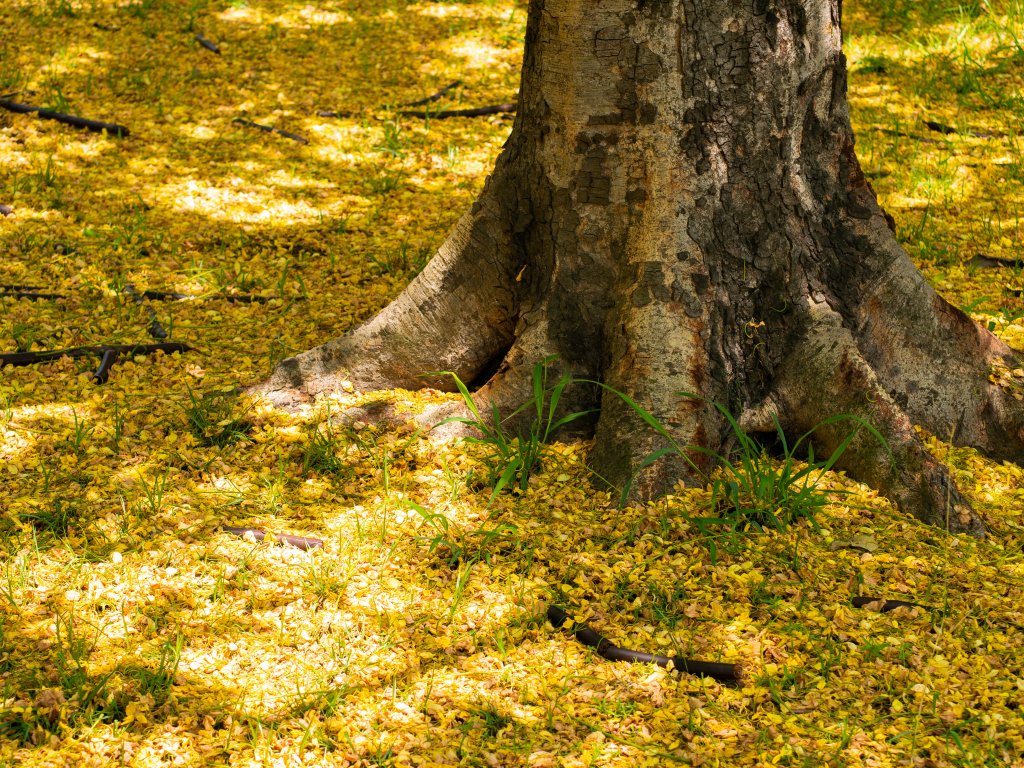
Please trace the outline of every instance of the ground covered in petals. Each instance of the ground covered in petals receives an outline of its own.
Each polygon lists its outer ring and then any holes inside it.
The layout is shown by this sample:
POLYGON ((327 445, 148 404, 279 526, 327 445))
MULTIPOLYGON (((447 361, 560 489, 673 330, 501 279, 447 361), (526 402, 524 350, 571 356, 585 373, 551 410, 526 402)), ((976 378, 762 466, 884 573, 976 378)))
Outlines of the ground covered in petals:
MULTIPOLYGON (((833 472, 822 477, 816 518, 765 531, 709 525, 710 490, 684 488, 646 507, 618 509, 616 493, 597 490, 585 466, 586 444, 551 444, 529 480, 496 494, 488 446, 436 440, 414 421, 377 414, 416 414, 453 396, 431 391, 337 392, 291 414, 248 403, 233 392, 266 376, 276 361, 340 334, 387 303, 427 261, 461 211, 470 205, 511 126, 508 112, 442 119, 436 112, 514 103, 526 7, 506 0, 327 0, 8 0, 0 15, 0 354, 130 345, 103 363, 101 351, 0 369, 0 765, 591 766, 691 765, 1024 766, 1024 470, 929 438, 989 526, 985 540, 949 536, 897 513, 887 500, 833 472), (738 665, 743 677, 734 685, 649 665, 606 661, 545 618, 552 603, 627 649, 738 665), (56 112, 123 127, 95 133, 52 118, 56 112)), ((844 18, 858 153, 904 244, 939 290, 1015 347, 1024 347, 1021 213, 1024 208, 1024 9, 1018 1, 964 3, 848 1, 844 18)))

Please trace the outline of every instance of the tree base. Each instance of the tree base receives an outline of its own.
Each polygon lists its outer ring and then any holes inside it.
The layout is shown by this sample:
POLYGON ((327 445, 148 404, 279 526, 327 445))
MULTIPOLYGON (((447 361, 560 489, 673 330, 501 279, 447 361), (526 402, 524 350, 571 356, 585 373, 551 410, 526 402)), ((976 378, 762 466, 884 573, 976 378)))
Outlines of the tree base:
MULTIPOLYGON (((722 403, 747 430, 801 435, 834 416, 847 415, 873 425, 885 444, 862 430, 836 465, 928 523, 980 536, 984 523, 914 430, 913 424, 999 459, 1024 460, 1023 358, 935 294, 901 249, 856 160, 846 101, 846 68, 840 48, 838 2, 800 2, 742 9, 723 0, 707 0, 685 18, 683 5, 612 0, 598 8, 573 0, 531 3, 521 94, 514 129, 483 192, 420 276, 390 306, 352 333, 281 363, 268 381, 253 390, 282 405, 351 383, 361 389, 452 387, 446 370, 473 384, 478 399, 508 412, 531 398, 533 365, 554 356, 561 370, 630 395, 684 443, 721 454, 731 429, 713 403, 722 403)), ((663 441, 621 398, 597 387, 576 387, 565 409, 598 411, 592 461, 596 474, 644 499, 707 471, 702 454, 670 457, 635 473, 663 441)), ((829 423, 813 433, 816 455, 830 455, 846 437, 844 427, 829 423)))

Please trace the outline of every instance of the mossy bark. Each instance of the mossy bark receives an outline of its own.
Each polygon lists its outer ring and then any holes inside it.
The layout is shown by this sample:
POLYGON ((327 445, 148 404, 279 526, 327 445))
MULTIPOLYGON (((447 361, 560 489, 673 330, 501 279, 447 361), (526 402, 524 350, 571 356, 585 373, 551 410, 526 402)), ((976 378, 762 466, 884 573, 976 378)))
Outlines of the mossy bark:
MULTIPOLYGON (((481 386, 477 396, 507 406, 527 400, 534 363, 554 355, 564 370, 626 392, 687 442, 720 452, 729 437, 728 426, 709 401, 724 403, 749 430, 772 429, 775 421, 798 434, 831 415, 846 413, 866 418, 888 439, 889 451, 863 435, 848 449, 841 466, 894 499, 903 509, 935 524, 979 534, 984 526, 943 468, 928 452, 911 424, 1000 458, 1024 458, 1024 411, 1011 388, 990 381, 992 370, 1019 370, 1022 357, 935 294, 899 245, 856 159, 846 96, 838 0, 602 0, 532 0, 530 8, 519 105, 514 128, 480 197, 421 275, 382 313, 349 334, 280 364, 259 390, 279 402, 314 395, 347 380, 362 388, 450 386, 443 378, 422 378, 428 371, 451 370, 481 386)), ((573 405, 599 407, 592 461, 599 476, 623 484, 659 440, 618 397, 595 388, 579 388, 573 405)), ((682 459, 650 466, 634 483, 634 495, 651 496, 694 472, 682 459)), ((842 440, 837 429, 816 436, 825 452, 842 440)))

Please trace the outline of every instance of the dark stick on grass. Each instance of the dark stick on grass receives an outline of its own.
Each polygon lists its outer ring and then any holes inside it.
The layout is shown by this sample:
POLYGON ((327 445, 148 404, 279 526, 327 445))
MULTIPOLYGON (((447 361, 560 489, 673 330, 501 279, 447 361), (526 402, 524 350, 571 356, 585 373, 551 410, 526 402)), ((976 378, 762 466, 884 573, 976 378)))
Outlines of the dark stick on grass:
MULTIPOLYGON (((43 293, 33 290, 0 290, 0 298, 4 298, 25 299, 30 301, 47 300, 52 300, 65 298, 64 294, 48 293, 43 293)), ((5 288, 5 286, 0 286, 0 288, 5 288)))
POLYGON ((220 300, 232 303, 250 304, 257 303, 265 303, 279 297, 273 296, 219 294, 207 296, 152 290, 146 290, 141 293, 143 298, 151 300, 178 301, 192 300, 205 301, 216 301, 220 300))
MULTIPOLYGON (((934 121, 929 120, 925 120, 924 123, 929 130, 946 135, 950 135, 960 133, 955 127, 934 121)), ((976 138, 993 138, 995 134, 983 132, 966 131, 964 135, 976 138)))
MULTIPOLYGON (((710 677, 723 682, 737 682, 740 678, 738 666, 731 664, 698 661, 634 651, 615 646, 597 632, 583 625, 576 625, 569 629, 578 641, 587 646, 592 648, 603 658, 614 661, 630 661, 644 663, 653 663, 666 668, 672 668, 685 673, 710 677)), ((557 628, 562 627, 569 619, 568 615, 559 607, 552 605, 547 608, 547 619, 557 628)))
POLYGON ((449 92, 463 83, 459 79, 450 83, 435 93, 422 99, 398 105, 400 107, 411 107, 420 106, 438 101, 442 98, 449 92))
POLYGON ((92 378, 98 384, 103 384, 107 382, 109 378, 111 368, 118 358, 118 352, 113 349, 106 349, 103 353, 100 363, 92 378))
MULTIPOLYGON (((297 536, 282 534, 274 534, 273 538, 280 543, 287 544, 307 551, 314 548, 323 547, 325 542, 317 538, 297 536)), ((261 542, 265 540, 268 534, 260 529, 246 527, 222 526, 222 530, 228 533, 239 536, 244 536, 251 533, 257 542, 261 542)))
MULTIPOLYGON (((1018 258, 997 256, 981 253, 976 253, 967 263, 971 266, 981 268, 991 268, 1019 266, 1023 258, 1018 258)), ((1019 295, 1019 291, 1014 292, 1019 295)))
POLYGON ((103 357, 110 351, 130 357, 152 354, 159 351, 169 354, 177 352, 186 352, 192 350, 187 344, 173 342, 162 343, 85 346, 65 349, 33 352, 0 353, 0 368, 7 365, 23 366, 52 361, 64 357, 78 358, 87 357, 103 357))
MULTIPOLYGON (((433 111, 417 110, 402 110, 397 113, 399 116, 429 119, 443 119, 459 117, 474 117, 517 112, 516 111, 518 105, 511 103, 473 108, 433 111)), ((330 118, 349 118, 357 116, 356 112, 322 110, 316 112, 316 116, 330 118)))
MULTIPOLYGON (((399 107, 412 107, 419 106, 438 101, 454 88, 462 85, 462 81, 456 80, 442 88, 437 92, 427 97, 418 100, 397 105, 399 107)), ((358 113, 347 111, 321 110, 316 112, 316 116, 331 118, 348 118, 355 117, 358 113)))
POLYGON ((237 117, 232 120, 234 122, 247 127, 255 128, 261 131, 269 133, 273 133, 300 143, 305 144, 309 143, 307 139, 297 134, 254 122, 244 118, 237 117))
POLYGON ((906 132, 893 129, 877 129, 882 133, 893 136, 909 138, 923 143, 936 144, 941 143, 939 140, 906 132))
POLYGON ((78 128, 86 129, 95 132, 105 132, 123 139, 129 135, 129 130, 121 125, 94 120, 66 114, 34 106, 6 100, 0 100, 0 107, 12 112, 23 114, 36 113, 39 118, 49 119, 78 128))
POLYGON ((202 33, 195 33, 194 39, 205 49, 217 55, 221 55, 221 51, 218 45, 204 36, 202 33))
POLYGON ((926 610, 934 610, 926 606, 915 603, 899 600, 885 600, 881 598, 864 596, 862 597, 853 597, 851 601, 852 605, 857 608, 871 608, 883 613, 891 611, 901 607, 908 608, 920 607, 926 610))
POLYGON ((445 110, 435 112, 416 110, 404 110, 398 113, 402 116, 435 119, 444 119, 458 117, 473 117, 516 112, 517 104, 507 103, 476 108, 445 110))
POLYGON ((124 293, 132 298, 135 303, 144 306, 148 315, 150 321, 147 330, 151 337, 162 340, 168 338, 168 333, 159 322, 156 312, 147 302, 145 297, 137 292, 136 288, 130 282, 124 285, 124 293))

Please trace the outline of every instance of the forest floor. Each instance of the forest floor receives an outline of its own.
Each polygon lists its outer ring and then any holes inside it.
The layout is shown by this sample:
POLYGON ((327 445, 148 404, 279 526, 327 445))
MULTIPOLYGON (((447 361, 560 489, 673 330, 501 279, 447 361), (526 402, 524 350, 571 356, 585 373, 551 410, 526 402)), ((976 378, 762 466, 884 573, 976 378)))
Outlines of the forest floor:
MULTIPOLYGON (((97 385, 98 356, 69 357, 1 370, 0 403, 0 765, 299 765, 636 766, 641 765, 1024 766, 1024 471, 933 438, 929 443, 988 522, 985 540, 944 534, 897 513, 887 500, 833 472, 821 478, 817 518, 764 532, 707 525, 709 490, 683 489, 644 508, 616 509, 615 497, 590 485, 583 444, 552 444, 523 492, 491 494, 486 446, 438 442, 408 425, 384 428, 335 417, 354 406, 416 409, 452 396, 434 392, 338 392, 295 414, 247 406, 230 392, 266 377, 275 361, 346 331, 385 304, 421 267, 477 192, 511 126, 510 115, 427 120, 399 113, 514 102, 526 8, 504 0, 453 3, 398 0, 9 0, 0 7, 0 98, 124 126, 128 136, 89 132, 35 114, 0 111, 0 353, 118 344, 184 343, 188 351, 121 354, 97 385), (608 662, 544 618, 551 603, 625 647, 740 665, 744 678, 734 686, 649 665, 608 662), (325 545, 307 550, 233 534, 224 525, 320 539, 325 545), (916 603, 888 612, 855 596, 916 603), (397 107, 438 92, 460 82, 424 107, 397 107)), ((859 157, 908 250, 941 293, 1011 344, 1023 349, 1024 6, 1013 2, 847 0, 844 20, 859 157)))

